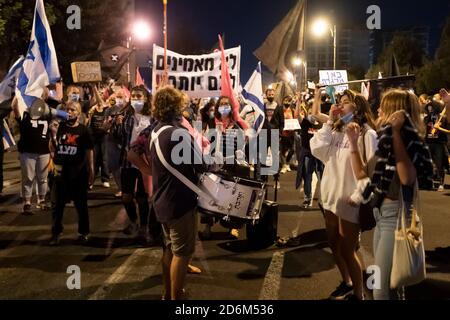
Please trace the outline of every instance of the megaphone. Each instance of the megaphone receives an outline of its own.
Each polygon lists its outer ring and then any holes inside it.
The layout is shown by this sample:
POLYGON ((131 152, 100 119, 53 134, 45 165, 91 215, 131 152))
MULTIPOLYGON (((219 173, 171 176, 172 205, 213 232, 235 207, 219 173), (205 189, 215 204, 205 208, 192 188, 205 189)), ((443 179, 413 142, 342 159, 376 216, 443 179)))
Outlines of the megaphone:
POLYGON ((59 110, 51 108, 41 99, 36 99, 32 104, 28 111, 32 120, 46 119, 59 118, 63 120, 67 120, 70 118, 69 117, 68 113, 62 110, 59 110))

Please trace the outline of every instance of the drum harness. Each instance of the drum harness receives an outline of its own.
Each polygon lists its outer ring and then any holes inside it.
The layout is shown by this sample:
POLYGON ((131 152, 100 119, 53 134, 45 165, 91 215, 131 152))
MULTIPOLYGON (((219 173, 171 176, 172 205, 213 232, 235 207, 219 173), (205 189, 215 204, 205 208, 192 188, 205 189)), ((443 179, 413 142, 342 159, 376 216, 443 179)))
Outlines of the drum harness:
MULTIPOLYGON (((161 133, 168 129, 174 127, 169 125, 161 127, 157 132, 152 132, 151 137, 149 150, 154 145, 156 149, 157 155, 159 159, 166 169, 170 172, 184 184, 195 193, 200 197, 210 200, 210 205, 215 206, 220 210, 230 213, 232 208, 231 202, 226 208, 219 205, 217 199, 212 195, 204 191, 188 179, 182 174, 168 163, 165 158, 160 147, 158 138, 161 133)), ((236 187, 240 178, 235 178, 235 184, 233 189, 235 193, 237 189, 236 187)), ((222 218, 225 221, 230 221, 231 219, 229 214, 222 218)), ((253 224, 255 224, 257 220, 253 219, 253 224)), ((204 174, 200 178, 201 181, 205 174, 204 174)))

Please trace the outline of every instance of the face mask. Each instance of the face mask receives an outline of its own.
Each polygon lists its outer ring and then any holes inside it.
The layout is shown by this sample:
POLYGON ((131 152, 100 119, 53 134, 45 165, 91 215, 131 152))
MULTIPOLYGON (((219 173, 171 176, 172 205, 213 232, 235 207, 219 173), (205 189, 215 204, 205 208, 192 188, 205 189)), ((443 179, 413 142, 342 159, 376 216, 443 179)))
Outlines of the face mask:
POLYGON ((354 117, 353 113, 350 113, 346 115, 341 118, 342 121, 346 124, 350 123, 353 119, 354 117))
POLYGON ((219 112, 222 116, 222 118, 228 116, 231 112, 231 106, 229 105, 225 105, 227 106, 220 106, 219 108, 219 112))
POLYGON ((124 103, 123 99, 117 98, 119 99, 116 99, 115 103, 118 107, 122 107, 124 104, 124 103))
POLYGON ((139 100, 132 100, 131 102, 131 106, 133 107, 135 111, 139 113, 140 112, 141 112, 143 108, 145 103, 143 102, 145 101, 139 100))
POLYGON ((212 120, 215 116, 215 112, 213 111, 209 113, 210 120, 211 118, 212 120))
POLYGON ((71 100, 75 102, 78 102, 80 98, 80 95, 78 94, 72 94, 71 96, 71 100))
POLYGON ((267 98, 267 99, 269 103, 273 103, 274 99, 273 97, 271 97, 267 98))
POLYGON ((286 109, 290 107, 290 104, 289 103, 285 103, 284 105, 284 109, 285 107, 286 109))

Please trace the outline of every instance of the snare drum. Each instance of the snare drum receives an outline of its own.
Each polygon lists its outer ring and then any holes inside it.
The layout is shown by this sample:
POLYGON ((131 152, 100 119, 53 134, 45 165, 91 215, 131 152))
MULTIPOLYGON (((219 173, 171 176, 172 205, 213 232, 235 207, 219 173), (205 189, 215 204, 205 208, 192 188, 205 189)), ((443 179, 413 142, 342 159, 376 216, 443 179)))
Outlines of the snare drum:
POLYGON ((211 173, 205 173, 200 177, 199 186, 203 191, 211 196, 210 200, 199 196, 198 203, 198 208, 201 213, 217 216, 231 217, 243 219, 245 221, 253 221, 259 219, 266 192, 265 183, 244 179, 237 177, 227 177, 211 173))

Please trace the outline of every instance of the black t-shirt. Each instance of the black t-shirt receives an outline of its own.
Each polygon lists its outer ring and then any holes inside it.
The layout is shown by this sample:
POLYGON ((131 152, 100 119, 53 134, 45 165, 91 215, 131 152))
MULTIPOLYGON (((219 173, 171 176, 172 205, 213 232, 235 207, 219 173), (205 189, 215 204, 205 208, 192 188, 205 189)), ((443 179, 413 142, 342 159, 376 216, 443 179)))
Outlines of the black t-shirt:
POLYGON ((104 129, 104 123, 107 116, 106 112, 107 110, 105 107, 101 112, 96 109, 93 110, 90 122, 90 126, 92 133, 94 137, 98 136, 102 136, 106 134, 106 132, 104 129))
POLYGON ((69 127, 66 123, 62 123, 59 127, 57 134, 57 144, 54 163, 63 167, 63 172, 69 172, 72 174, 76 174, 81 172, 81 170, 86 170, 86 158, 87 150, 92 150, 94 147, 91 137, 86 127, 81 124, 75 127, 69 127))
POLYGON ((49 147, 50 134, 49 121, 47 120, 32 120, 28 112, 24 112, 22 119, 15 119, 19 122, 20 135, 20 139, 18 143, 18 151, 21 153, 46 154, 50 154, 49 147))
MULTIPOLYGON (((150 160, 152 165, 153 187, 154 192, 153 205, 158 222, 164 223, 181 217, 195 208, 197 204, 197 195, 182 182, 166 169, 159 159, 156 150, 155 146, 152 146, 150 153, 150 160)), ((165 160, 174 168, 196 185, 199 179, 196 174, 196 170, 203 169, 202 165, 195 165, 182 163, 176 165, 172 160, 172 150, 180 143, 190 143, 183 148, 180 148, 180 156, 184 158, 183 151, 188 150, 192 151, 191 158, 193 164, 193 141, 187 130, 177 124, 169 124, 177 126, 165 130, 158 138, 160 147, 165 160), (186 131, 186 136, 184 140, 181 136, 179 141, 171 141, 172 133, 177 129, 181 129, 186 131)), ((159 123, 153 131, 156 132, 167 124, 159 123)))
POLYGON ((313 132, 312 131, 314 128, 310 121, 308 121, 305 117, 301 123, 301 127, 300 134, 302 147, 309 151, 311 151, 310 145, 310 141, 313 136, 313 132))

